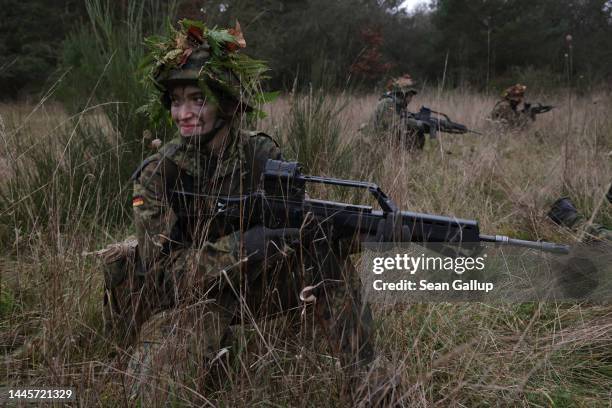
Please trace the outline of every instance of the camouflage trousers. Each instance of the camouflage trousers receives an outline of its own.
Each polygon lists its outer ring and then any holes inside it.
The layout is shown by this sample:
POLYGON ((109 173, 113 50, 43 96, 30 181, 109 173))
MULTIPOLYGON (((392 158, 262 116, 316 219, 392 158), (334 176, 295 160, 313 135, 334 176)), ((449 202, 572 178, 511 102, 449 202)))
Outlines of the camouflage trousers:
POLYGON ((232 327, 247 324, 255 327, 268 317, 290 314, 297 315, 301 321, 313 322, 321 329, 332 351, 344 368, 351 370, 369 364, 373 358, 373 349, 371 340, 372 316, 368 305, 362 303, 359 277, 348 256, 339 256, 340 250, 332 247, 325 241, 320 245, 296 249, 286 248, 283 253, 258 265, 238 262, 222 270, 212 270, 203 251, 193 248, 182 249, 174 252, 169 263, 144 276, 134 273, 131 278, 124 281, 126 290, 107 290, 119 305, 115 312, 115 321, 120 321, 122 329, 129 328, 121 337, 129 341, 137 339, 130 365, 133 376, 141 384, 150 383, 147 371, 174 373, 181 371, 179 362, 196 360, 205 366, 213 366, 222 359, 232 342, 232 327), (143 365, 150 368, 142 370, 143 365))
POLYGON ((598 224, 592 224, 585 230, 590 237, 594 237, 601 240, 607 240, 612 242, 612 230, 607 228, 602 225, 598 224))
POLYGON ((602 240, 606 240, 612 242, 612 230, 607 228, 600 224, 593 223, 589 223, 584 217, 580 215, 574 224, 571 229, 575 232, 580 233, 584 233, 583 240, 586 242, 602 240))

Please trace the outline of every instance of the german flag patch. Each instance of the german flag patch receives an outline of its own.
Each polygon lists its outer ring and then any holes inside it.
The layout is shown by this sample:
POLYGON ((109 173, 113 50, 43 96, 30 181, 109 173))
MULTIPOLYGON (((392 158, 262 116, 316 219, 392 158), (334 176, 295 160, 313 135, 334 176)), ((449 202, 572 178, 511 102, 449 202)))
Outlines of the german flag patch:
POLYGON ((142 196, 137 196, 133 198, 132 205, 134 207, 138 207, 144 204, 144 200, 142 196))

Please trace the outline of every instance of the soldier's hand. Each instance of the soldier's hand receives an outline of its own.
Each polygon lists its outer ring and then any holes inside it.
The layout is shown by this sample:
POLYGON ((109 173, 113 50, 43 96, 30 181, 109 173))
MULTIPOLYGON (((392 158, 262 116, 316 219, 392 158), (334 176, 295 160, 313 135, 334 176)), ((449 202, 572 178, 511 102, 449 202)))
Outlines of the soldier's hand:
POLYGON ((250 229, 243 234, 242 256, 247 256, 249 262, 258 262, 279 254, 285 253, 288 248, 298 245, 300 241, 300 230, 296 228, 290 228, 272 229, 262 226, 257 226, 250 229))

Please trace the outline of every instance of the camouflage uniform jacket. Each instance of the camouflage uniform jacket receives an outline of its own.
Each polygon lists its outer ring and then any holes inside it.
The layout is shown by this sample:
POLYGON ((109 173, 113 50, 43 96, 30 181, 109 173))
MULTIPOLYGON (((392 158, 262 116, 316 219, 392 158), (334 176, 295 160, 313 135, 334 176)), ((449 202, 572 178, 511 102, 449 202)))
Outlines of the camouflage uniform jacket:
POLYGON ((530 123, 532 119, 529 115, 513 107, 509 100, 504 99, 497 102, 490 115, 491 120, 511 129, 522 129, 530 123))
POLYGON ((389 93, 383 94, 378 103, 374 114, 369 125, 369 130, 379 136, 387 137, 396 142, 401 142, 404 147, 410 149, 415 148, 422 149, 425 142, 424 132, 417 127, 411 125, 410 121, 411 115, 409 111, 399 102, 393 94, 389 93))
POLYGON ((179 137, 162 146, 158 152, 144 161, 134 175, 133 211, 138 240, 142 274, 154 275, 157 282, 166 281, 171 270, 183 269, 186 265, 176 265, 185 262, 183 251, 192 247, 198 248, 198 262, 211 272, 221 270, 237 262, 238 233, 222 219, 215 217, 214 212, 217 197, 234 196, 248 193, 256 189, 267 159, 281 159, 281 154, 277 144, 266 134, 255 132, 236 131, 230 136, 232 141, 221 156, 217 157, 179 137), (179 192, 196 193, 199 197, 188 196, 179 192))
POLYGON ((403 114, 407 113, 406 109, 402 108, 394 96, 388 93, 384 93, 380 99, 376 107, 375 112, 370 125, 373 130, 378 133, 385 133, 390 131, 394 134, 398 134, 399 135, 402 129, 402 118, 403 114))
POLYGON ((138 334, 137 356, 156 355, 151 361, 159 361, 174 370, 173 352, 167 352, 163 345, 175 344, 161 340, 185 325, 177 339, 192 344, 210 365, 221 348, 227 346, 232 336, 230 326, 246 320, 244 312, 246 306, 250 317, 256 319, 286 312, 304 310, 305 305, 301 296, 308 287, 315 298, 312 315, 324 332, 333 351, 338 353, 344 367, 354 367, 372 362, 373 350, 371 339, 372 317, 368 304, 362 304, 359 277, 348 257, 342 253, 339 242, 325 238, 325 233, 315 229, 308 243, 297 248, 288 248, 277 258, 250 264, 238 258, 239 230, 214 214, 215 197, 249 193, 257 187, 267 159, 281 159, 280 151, 272 139, 262 134, 247 135, 242 133, 220 158, 215 158, 180 139, 174 140, 161 148, 159 153, 147 159, 136 173, 133 202, 139 246, 138 254, 143 265, 140 277, 128 290, 125 310, 116 317, 129 325, 128 340, 138 334), (176 191, 191 191, 211 197, 188 197, 176 191))

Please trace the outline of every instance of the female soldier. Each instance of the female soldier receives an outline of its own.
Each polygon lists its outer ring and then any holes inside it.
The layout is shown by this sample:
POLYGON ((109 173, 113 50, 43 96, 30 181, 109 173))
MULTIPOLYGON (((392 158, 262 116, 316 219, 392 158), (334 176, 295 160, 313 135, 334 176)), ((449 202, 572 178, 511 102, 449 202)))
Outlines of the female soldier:
POLYGON ((246 115, 258 114, 259 80, 266 68, 262 62, 253 60, 238 51, 246 46, 239 27, 228 30, 213 30, 198 22, 182 20, 170 36, 148 41, 152 51, 147 79, 157 95, 145 109, 154 118, 162 118, 169 113, 178 130, 178 136, 141 164, 134 174, 133 206, 138 246, 132 262, 117 262, 124 270, 107 281, 106 300, 107 318, 131 340, 137 336, 139 347, 133 359, 142 379, 143 365, 161 368, 165 373, 176 372, 174 365, 186 360, 176 353, 195 350, 202 359, 198 364, 207 367, 218 360, 219 352, 229 344, 230 325, 254 322, 272 312, 296 310, 304 287, 314 287, 314 315, 345 367, 368 364, 373 359, 370 338, 371 315, 368 307, 361 304, 357 273, 338 245, 311 233, 303 240, 298 229, 270 229, 260 225, 244 231, 244 226, 220 216, 215 212, 218 198, 245 195, 257 189, 267 160, 282 158, 277 144, 265 133, 241 131, 246 115), (134 264, 131 274, 124 271, 127 264, 134 264))

